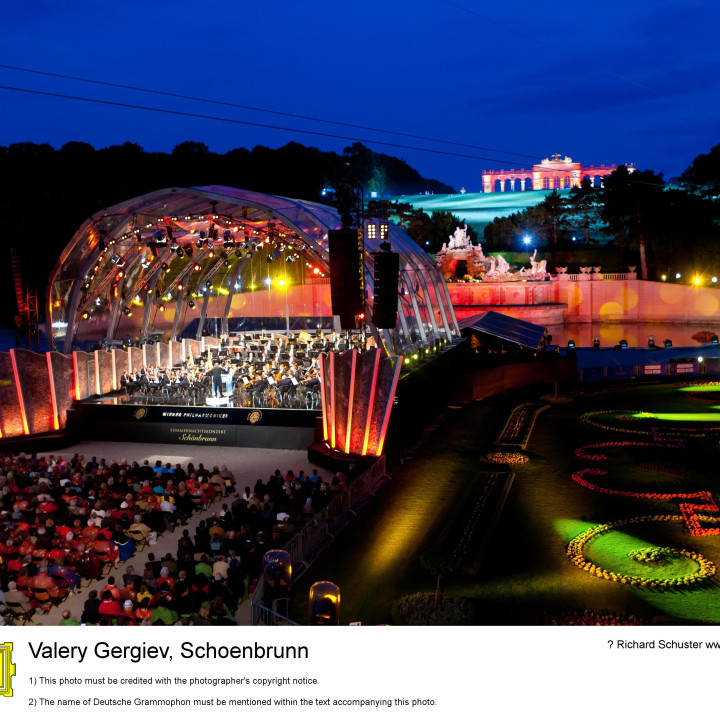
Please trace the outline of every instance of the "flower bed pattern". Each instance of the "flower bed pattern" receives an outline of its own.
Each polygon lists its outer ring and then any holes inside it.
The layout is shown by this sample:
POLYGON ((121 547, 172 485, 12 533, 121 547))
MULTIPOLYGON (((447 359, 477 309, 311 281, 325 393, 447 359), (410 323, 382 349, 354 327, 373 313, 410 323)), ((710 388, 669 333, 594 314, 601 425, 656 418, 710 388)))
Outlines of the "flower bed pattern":
POLYGON ((583 612, 571 611, 565 611, 547 617, 546 624, 565 626, 571 625, 584 626, 630 626, 645 625, 649 623, 632 615, 627 617, 609 612, 598 613, 587 610, 583 612))
MULTIPOLYGON (((696 586, 716 574, 716 566, 701 554, 683 549, 663 548, 667 552, 671 552, 678 556, 684 556, 694 561, 698 567, 694 573, 676 578, 658 579, 613 572, 596 565, 586 558, 584 553, 587 544, 598 536, 624 526, 645 522, 663 522, 684 521, 684 517, 676 515, 656 515, 652 516, 641 516, 593 526, 574 538, 567 547, 567 555, 572 563, 584 571, 598 578, 629 585, 660 590, 668 590, 696 586)), ((697 516, 704 522, 718 522, 718 518, 707 516, 697 516)))
POLYGON ((654 418, 653 414, 643 411, 621 410, 613 409, 587 412, 580 416, 581 421, 603 430, 653 436, 656 439, 670 437, 691 437, 704 438, 707 434, 720 432, 720 426, 703 427, 698 429, 690 427, 669 426, 665 427, 654 427, 644 430, 611 425, 599 422, 595 418, 602 415, 615 415, 617 419, 635 422, 654 418))
POLYGON ((484 461, 495 464, 520 465, 529 462, 529 458, 525 455, 521 453, 503 453, 498 452, 494 453, 490 453, 483 457, 484 461))
MULTIPOLYGON (((598 468, 588 468, 572 473, 572 479, 585 488, 604 494, 632 498, 638 498, 654 500, 699 500, 699 503, 679 503, 679 509, 682 514, 681 516, 691 535, 696 536, 720 535, 720 527, 701 527, 700 521, 704 516, 697 515, 697 511, 714 512, 720 512, 720 508, 716 504, 710 492, 706 491, 699 491, 691 493, 676 493, 636 492, 610 489, 587 480, 585 475, 606 475, 608 471, 598 468)), ((714 521, 720 520, 714 517, 714 521)))
POLYGON ((535 403, 526 403, 515 408, 512 412, 502 431, 496 441, 495 445, 514 445, 522 447, 524 449, 528 441, 538 413, 547 408, 547 406, 540 406, 535 403))

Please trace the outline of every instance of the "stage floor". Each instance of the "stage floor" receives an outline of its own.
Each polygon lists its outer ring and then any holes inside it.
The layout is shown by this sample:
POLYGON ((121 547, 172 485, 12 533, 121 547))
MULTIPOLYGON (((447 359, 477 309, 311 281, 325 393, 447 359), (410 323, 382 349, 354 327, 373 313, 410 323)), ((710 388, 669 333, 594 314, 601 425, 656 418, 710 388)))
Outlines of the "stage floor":
POLYGON ((150 396, 114 394, 106 396, 87 398, 82 401, 83 403, 119 406, 161 406, 189 408, 198 407, 214 407, 244 409, 250 410, 255 409, 265 410, 270 409, 276 409, 307 412, 307 411, 320 412, 320 408, 313 403, 300 404, 300 400, 290 405, 246 405, 242 400, 232 396, 224 396, 220 398, 209 396, 202 398, 193 399, 150 395, 150 396))

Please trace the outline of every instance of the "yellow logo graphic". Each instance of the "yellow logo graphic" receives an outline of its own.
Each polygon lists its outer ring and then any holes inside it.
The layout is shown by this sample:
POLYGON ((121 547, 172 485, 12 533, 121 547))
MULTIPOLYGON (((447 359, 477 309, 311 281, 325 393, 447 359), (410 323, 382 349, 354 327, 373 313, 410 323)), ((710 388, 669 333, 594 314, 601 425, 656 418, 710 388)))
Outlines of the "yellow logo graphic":
POLYGON ((15 666, 12 662, 12 651, 13 647, 12 643, 1 643, 0 648, 0 696, 10 697, 13 695, 12 684, 12 678, 15 674, 15 666))
POLYGON ((147 415, 147 408, 141 407, 134 412, 134 415, 135 419, 139 420, 143 418, 147 415))
POLYGON ((262 412, 258 410, 254 410, 248 414, 247 419, 251 424, 254 424, 261 420, 262 416, 262 412))

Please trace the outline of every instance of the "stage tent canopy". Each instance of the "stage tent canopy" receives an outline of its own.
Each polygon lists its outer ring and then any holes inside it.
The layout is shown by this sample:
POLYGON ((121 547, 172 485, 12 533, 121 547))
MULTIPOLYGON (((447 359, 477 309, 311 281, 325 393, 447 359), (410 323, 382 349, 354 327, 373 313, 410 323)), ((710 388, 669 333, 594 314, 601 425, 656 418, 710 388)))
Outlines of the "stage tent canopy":
POLYGON ((542 347, 546 331, 545 327, 493 311, 487 311, 465 319, 459 322, 461 330, 469 330, 481 333, 534 350, 542 347))
MULTIPOLYGON (((320 204, 221 186, 162 189, 98 211, 80 227, 63 251, 49 279, 48 298, 52 346, 64 352, 95 345, 110 346, 121 341, 167 340, 254 330, 310 330, 333 327, 330 293, 328 231, 342 227, 337 209, 320 204)), ((369 326, 379 345, 392 355, 459 336, 459 329, 445 283, 434 261, 399 227, 389 224, 389 243, 400 256, 398 315, 396 329, 378 331, 369 326)), ((373 288, 373 252, 381 250, 379 234, 365 232, 366 319, 371 317, 373 288)), ((364 225, 381 221, 369 218, 364 225)))

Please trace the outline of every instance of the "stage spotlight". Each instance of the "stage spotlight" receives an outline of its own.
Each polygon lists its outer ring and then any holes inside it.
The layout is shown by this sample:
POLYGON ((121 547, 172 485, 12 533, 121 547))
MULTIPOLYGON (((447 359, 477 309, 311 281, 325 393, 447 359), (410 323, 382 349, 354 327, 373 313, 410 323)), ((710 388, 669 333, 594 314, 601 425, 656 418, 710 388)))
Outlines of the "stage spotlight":
POLYGON ((163 263, 161 266, 161 268, 165 273, 169 272, 169 267, 167 263, 163 263))
POLYGON ((211 259, 215 257, 215 253, 214 250, 210 249, 208 253, 208 257, 211 259))
POLYGON ((132 316, 132 312, 130 308, 129 307, 125 307, 123 310, 123 312, 127 317, 131 317, 132 316))
POLYGON ((242 252, 240 249, 236 249, 234 253, 237 258, 239 258, 242 256, 242 252))
POLYGON ((226 230, 223 235, 223 247, 230 248, 234 246, 234 239, 232 233, 228 230, 226 230))
POLYGON ((229 260, 225 260, 223 264, 226 268, 230 267, 230 263, 231 264, 229 260))
POLYGON ((185 257, 184 256, 184 251, 180 248, 179 247, 176 249, 176 253, 179 258, 185 257))
POLYGON ((194 248, 191 242, 190 244, 185 247, 185 251, 188 257, 192 257, 194 252, 194 248))
POLYGON ((663 345, 664 343, 664 347, 669 348, 671 348, 673 345, 672 340, 668 339, 665 339, 663 345))
POLYGON ((184 285, 182 283, 178 283, 177 288, 178 291, 182 291, 184 289, 184 285))
POLYGON ((194 301, 190 300, 188 304, 188 306, 190 309, 194 309, 195 308, 195 304, 194 301))
POLYGON ((619 343, 620 347, 623 348, 627 348, 628 346, 628 344, 626 340, 625 339, 621 339, 619 343))
POLYGON ((596 336, 593 340, 593 347, 597 349, 599 349, 601 345, 600 340, 600 338, 596 336))
POLYGON ((569 340, 567 344, 567 347, 571 349, 574 348, 575 348, 575 341, 573 340, 569 340))
POLYGON ((167 309, 166 308, 164 304, 162 304, 158 306, 158 310, 161 312, 163 312, 167 309))
POLYGON ((86 320, 88 319, 90 315, 89 312, 86 311, 81 314, 81 318, 84 320, 86 320))
POLYGON ((196 243, 198 248, 201 249, 204 245, 206 241, 207 235, 205 231, 200 231, 199 234, 199 238, 196 243))

